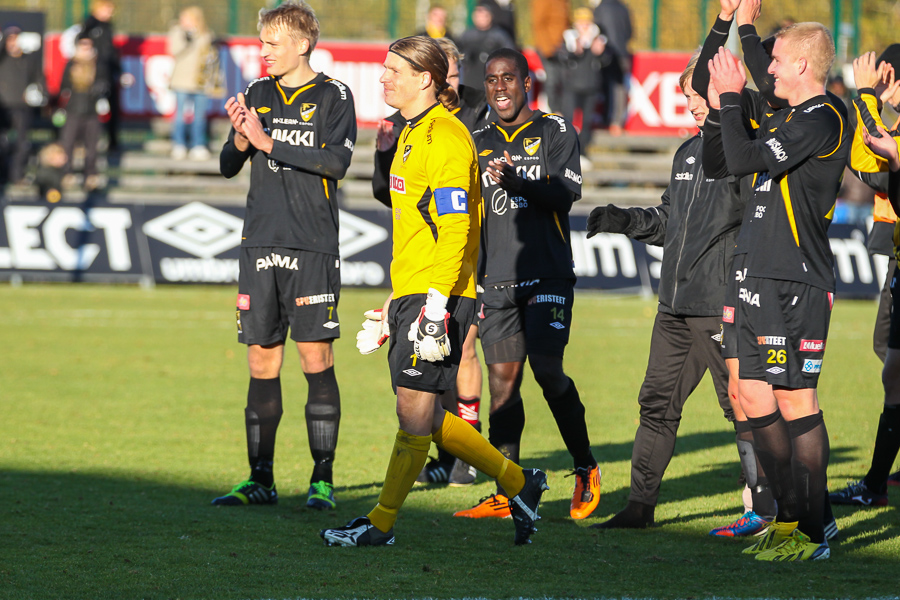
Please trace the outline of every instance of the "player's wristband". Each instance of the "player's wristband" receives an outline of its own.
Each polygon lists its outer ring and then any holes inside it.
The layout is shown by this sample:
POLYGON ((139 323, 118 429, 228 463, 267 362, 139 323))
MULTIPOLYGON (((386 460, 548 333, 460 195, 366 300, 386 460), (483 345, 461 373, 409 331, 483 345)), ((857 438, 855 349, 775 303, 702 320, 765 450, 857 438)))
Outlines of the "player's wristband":
POLYGON ((425 304, 425 316, 430 320, 435 321, 439 321, 443 320, 446 313, 446 308, 449 298, 433 288, 429 288, 427 298, 425 304))

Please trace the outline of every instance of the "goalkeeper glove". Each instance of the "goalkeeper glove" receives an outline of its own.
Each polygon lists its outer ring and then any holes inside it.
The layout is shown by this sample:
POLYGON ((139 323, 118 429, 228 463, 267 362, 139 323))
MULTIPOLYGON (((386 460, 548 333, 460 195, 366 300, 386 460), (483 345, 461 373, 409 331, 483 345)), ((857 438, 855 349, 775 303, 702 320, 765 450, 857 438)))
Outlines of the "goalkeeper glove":
POLYGON ((450 354, 451 348, 448 334, 449 314, 446 309, 448 298, 433 288, 430 287, 425 305, 421 310, 418 318, 411 324, 408 339, 413 342, 416 356, 420 359, 432 362, 441 361, 450 354))
POLYGON ((382 310, 380 309, 365 311, 366 320, 362 323, 362 330, 357 333, 357 341, 356 345, 361 354, 365 355, 373 353, 381 347, 389 338, 389 327, 387 319, 382 319, 382 310))
POLYGON ((632 219, 627 210, 610 204, 605 207, 598 207, 592 210, 587 222, 588 233, 587 238, 592 237, 598 233, 604 232, 617 233, 624 233, 631 224, 632 219))

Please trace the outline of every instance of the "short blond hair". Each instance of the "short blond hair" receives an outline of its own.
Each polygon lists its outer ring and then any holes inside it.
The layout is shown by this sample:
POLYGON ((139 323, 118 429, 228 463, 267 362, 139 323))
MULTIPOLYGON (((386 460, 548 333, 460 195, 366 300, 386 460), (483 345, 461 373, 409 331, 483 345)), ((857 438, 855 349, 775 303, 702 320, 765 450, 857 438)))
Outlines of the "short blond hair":
POLYGON ((435 40, 444 52, 449 61, 459 64, 464 57, 454 42, 448 38, 443 37, 441 38, 436 38, 435 40))
POLYGON ((281 30, 297 43, 304 39, 308 40, 310 45, 306 56, 309 56, 316 46, 320 33, 319 23, 312 8, 304 0, 289 0, 272 9, 259 9, 258 31, 262 32, 265 29, 281 30))
POLYGON ((816 22, 802 22, 791 25, 779 31, 774 35, 778 39, 782 39, 789 44, 789 52, 793 58, 806 58, 816 80, 824 85, 835 59, 835 47, 831 33, 823 24, 816 22))
POLYGON ((698 63, 700 55, 700 50, 698 49, 693 53, 679 79, 679 85, 684 92, 685 86, 690 83, 694 72, 698 63))

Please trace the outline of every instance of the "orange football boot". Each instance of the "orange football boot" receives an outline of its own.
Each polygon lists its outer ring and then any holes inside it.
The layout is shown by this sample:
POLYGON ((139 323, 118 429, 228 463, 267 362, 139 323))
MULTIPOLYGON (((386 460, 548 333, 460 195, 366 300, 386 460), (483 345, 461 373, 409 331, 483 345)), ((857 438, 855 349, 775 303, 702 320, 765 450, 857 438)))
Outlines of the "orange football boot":
POLYGON ((454 517, 483 518, 489 517, 500 518, 507 518, 511 517, 511 511, 509 505, 509 499, 505 496, 498 493, 481 499, 478 504, 471 508, 459 511, 453 514, 454 517))
POLYGON ((586 468, 578 468, 572 474, 576 476, 576 481, 570 508, 570 516, 574 519, 583 519, 587 517, 595 510, 599 503, 601 492, 601 473, 598 465, 590 469, 586 468))

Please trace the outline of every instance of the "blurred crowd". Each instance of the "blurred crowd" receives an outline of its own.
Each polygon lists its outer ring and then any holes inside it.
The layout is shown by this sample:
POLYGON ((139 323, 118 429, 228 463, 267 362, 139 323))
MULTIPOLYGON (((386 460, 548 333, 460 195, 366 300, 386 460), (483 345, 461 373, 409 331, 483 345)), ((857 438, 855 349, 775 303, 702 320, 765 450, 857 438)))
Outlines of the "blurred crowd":
MULTIPOLYGON (((41 198, 49 202, 61 201, 63 190, 80 187, 88 193, 103 189, 108 179, 98 169, 100 150, 107 154, 107 165, 120 151, 120 91, 134 84, 134 76, 123 72, 118 48, 114 42, 113 19, 116 7, 112 0, 92 0, 86 19, 62 33, 59 50, 67 60, 57 94, 50 95, 43 71, 41 33, 23 30, 16 22, 1 23, 0 52, 0 163, 0 189, 7 185, 36 185, 41 198), (52 139, 33 145, 31 131, 39 117, 46 117, 52 128, 52 139)), ((219 50, 212 32, 207 28, 202 8, 190 6, 183 9, 168 33, 168 53, 174 58, 170 86, 176 100, 172 129, 172 157, 176 159, 206 160, 210 158, 207 131, 211 97, 221 98, 224 93, 223 77, 219 64, 219 50)))

